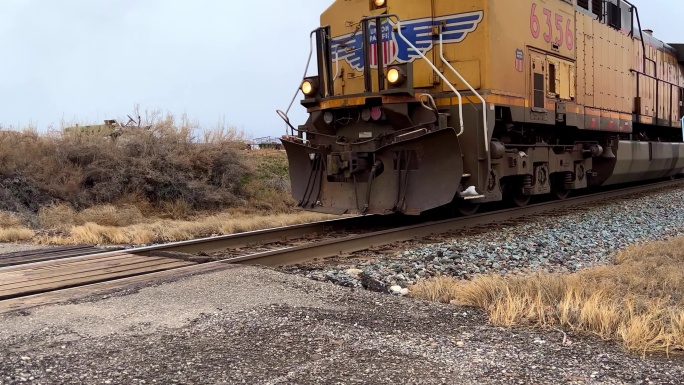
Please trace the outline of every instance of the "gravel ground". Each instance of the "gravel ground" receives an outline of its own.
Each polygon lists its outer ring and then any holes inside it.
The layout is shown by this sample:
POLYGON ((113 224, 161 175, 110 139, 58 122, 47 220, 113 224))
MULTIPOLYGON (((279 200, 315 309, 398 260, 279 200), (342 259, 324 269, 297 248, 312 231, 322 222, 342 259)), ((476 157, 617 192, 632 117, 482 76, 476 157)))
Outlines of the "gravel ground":
POLYGON ((393 291, 414 284, 418 279, 438 275, 448 275, 466 279, 481 273, 519 273, 540 271, 571 272, 584 268, 613 262, 615 252, 631 244, 684 235, 684 211, 680 208, 684 199, 684 189, 665 191, 634 200, 622 199, 584 211, 558 216, 540 216, 527 223, 490 228, 478 235, 443 237, 430 244, 406 243, 359 254, 360 258, 338 258, 324 263, 306 264, 287 268, 283 271, 304 275, 312 279, 331 282, 344 286, 364 288, 379 291, 393 291))
POLYGON ((488 326, 484 315, 479 310, 420 301, 320 282, 263 268, 240 266, 217 272, 58 305, 51 305, 0 316, 0 384, 32 383, 37 384, 195 384, 238 383, 259 384, 616 384, 680 384, 684 374, 684 360, 660 358, 644 358, 624 353, 616 344, 570 335, 570 346, 562 344, 562 334, 555 331, 509 330, 488 326))

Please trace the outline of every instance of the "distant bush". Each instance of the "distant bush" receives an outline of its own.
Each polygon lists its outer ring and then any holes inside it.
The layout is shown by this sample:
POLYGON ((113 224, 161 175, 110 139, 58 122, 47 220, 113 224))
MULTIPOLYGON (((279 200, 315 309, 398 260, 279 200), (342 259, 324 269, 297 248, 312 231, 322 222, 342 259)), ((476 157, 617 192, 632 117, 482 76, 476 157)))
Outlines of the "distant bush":
MULTIPOLYGON (((135 205, 141 213, 147 211, 183 213, 239 207, 243 208, 258 207, 283 211, 291 208, 288 188, 286 158, 280 153, 275 153, 263 161, 246 151, 244 143, 234 130, 219 129, 204 133, 200 139, 193 136, 195 130, 184 121, 177 125, 172 116, 166 116, 145 127, 124 127, 116 137, 97 135, 79 135, 77 130, 42 135, 33 130, 18 132, 0 132, 0 211, 38 213, 42 208, 64 206, 79 212, 97 205, 135 205)), ((106 217, 107 213, 99 212, 99 216, 106 217)))

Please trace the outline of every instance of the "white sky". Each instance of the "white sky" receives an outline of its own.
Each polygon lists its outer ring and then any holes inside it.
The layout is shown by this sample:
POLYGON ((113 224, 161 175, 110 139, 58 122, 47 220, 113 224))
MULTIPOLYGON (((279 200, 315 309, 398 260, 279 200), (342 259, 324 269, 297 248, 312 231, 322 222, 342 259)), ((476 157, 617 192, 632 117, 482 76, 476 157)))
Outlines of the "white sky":
MULTIPOLYGON (((6 127, 20 127, 32 124, 44 131, 51 123, 58 128, 62 119, 68 123, 100 123, 105 119, 126 117, 138 103, 144 111, 159 109, 179 115, 185 113, 205 127, 211 128, 220 121, 243 130, 255 137, 282 134, 285 127, 274 110, 286 108, 301 80, 309 49, 308 34, 319 25, 319 15, 333 0, 248 0, 0 0, 0 49, 4 52, 0 74, 0 124, 6 127)), ((642 27, 654 29, 656 37, 667 42, 684 42, 684 31, 680 25, 684 19, 684 0, 632 0, 640 9, 642 27)), ((299 103, 300 93, 291 114, 295 126, 304 122, 306 115, 299 103)))

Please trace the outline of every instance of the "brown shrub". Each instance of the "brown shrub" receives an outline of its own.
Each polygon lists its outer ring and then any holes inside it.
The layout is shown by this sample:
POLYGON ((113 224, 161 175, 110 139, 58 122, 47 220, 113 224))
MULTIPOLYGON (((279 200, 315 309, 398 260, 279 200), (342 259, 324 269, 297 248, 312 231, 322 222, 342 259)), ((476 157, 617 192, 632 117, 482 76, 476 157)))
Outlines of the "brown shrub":
POLYGON ((49 229, 68 230, 76 221, 76 211, 68 204, 57 204, 55 205, 49 205, 40 208, 38 212, 38 224, 40 228, 49 229))
POLYGON ((127 226, 136 224, 143 221, 143 215, 137 207, 130 205, 116 207, 112 205, 105 205, 101 206, 96 206, 85 209, 77 214, 75 223, 78 224, 94 223, 105 226, 127 226))
MULTIPOLYGON (((118 207, 124 204, 135 206, 140 214, 146 215, 152 212, 160 213, 167 217, 183 218, 197 212, 249 206, 264 209, 282 211, 291 210, 286 158, 281 152, 274 152, 260 159, 241 149, 240 133, 222 126, 204 133, 204 141, 199 143, 193 135, 196 127, 183 118, 178 124, 172 115, 152 114, 147 120, 150 128, 128 127, 116 139, 66 133, 55 135, 40 135, 34 131, 29 131, 0 134, 0 210, 39 213, 41 226, 58 227, 60 221, 48 217, 60 214, 83 217, 89 215, 81 212, 94 206, 113 204, 118 207), (75 213, 63 208, 66 203, 75 213)), ((110 224, 120 221, 100 211, 93 223, 110 224)), ((75 217, 73 223, 84 222, 75 217)))

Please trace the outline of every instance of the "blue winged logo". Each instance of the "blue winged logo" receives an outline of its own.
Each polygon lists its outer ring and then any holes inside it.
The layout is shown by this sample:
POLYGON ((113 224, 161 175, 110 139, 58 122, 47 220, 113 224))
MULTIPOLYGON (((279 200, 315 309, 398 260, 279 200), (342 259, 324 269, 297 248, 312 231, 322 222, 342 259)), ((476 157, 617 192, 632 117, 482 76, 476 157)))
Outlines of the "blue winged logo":
MULTIPOLYGON (((442 25, 443 40, 444 44, 457 43, 462 42, 468 34, 476 30, 483 18, 483 10, 439 17, 409 20, 401 23, 402 29, 401 33, 420 53, 424 54, 432 49, 435 44, 439 44, 438 37, 433 36, 433 27, 442 25)), ((382 47, 384 65, 395 63, 405 63, 412 62, 422 56, 402 39, 394 29, 396 23, 386 19, 381 25, 380 40, 382 47)), ((344 60, 356 71, 362 71, 364 62, 362 34, 360 30, 355 32, 334 38, 332 46, 333 61, 344 60)), ((370 30, 370 56, 369 60, 371 68, 377 68, 378 60, 377 50, 378 38, 377 28, 371 23, 370 30)))

